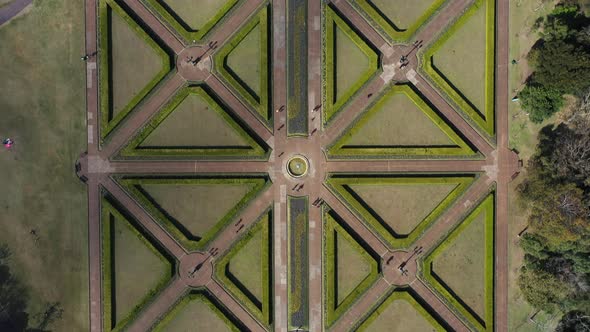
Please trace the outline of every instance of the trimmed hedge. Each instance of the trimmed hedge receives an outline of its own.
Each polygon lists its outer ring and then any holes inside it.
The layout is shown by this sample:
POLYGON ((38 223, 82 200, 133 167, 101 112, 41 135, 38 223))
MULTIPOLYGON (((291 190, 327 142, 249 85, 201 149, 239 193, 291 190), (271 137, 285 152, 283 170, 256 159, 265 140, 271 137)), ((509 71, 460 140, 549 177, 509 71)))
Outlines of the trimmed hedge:
MULTIPOLYGON (((367 319, 363 321, 355 332, 361 332, 366 331, 375 320, 379 317, 382 312, 386 311, 389 305, 396 300, 403 300, 410 304, 414 309, 432 325, 435 330, 441 332, 446 331, 444 327, 422 306, 418 302, 409 292, 401 289, 396 289, 372 312, 367 319)), ((402 318, 397 322, 403 324, 403 317, 399 317, 402 318)))
POLYGON ((120 153, 122 157, 169 157, 167 156, 207 158, 210 157, 234 157, 238 156, 249 157, 253 159, 262 159, 270 152, 249 135, 245 128, 234 119, 206 90, 199 86, 185 87, 170 101, 164 107, 149 123, 142 128, 139 132, 120 153), (173 113, 180 104, 191 94, 196 95, 205 100, 212 110, 222 117, 229 126, 251 147, 250 149, 228 148, 215 147, 209 148, 151 148, 139 147, 143 142, 169 115, 173 113))
POLYGON ((233 332, 243 331, 235 325, 230 318, 229 319, 223 311, 229 312, 224 306, 223 310, 217 307, 222 305, 218 303, 216 304, 209 298, 210 296, 198 291, 193 291, 185 296, 173 306, 173 307, 154 327, 151 331, 156 332, 161 332, 166 331, 167 326, 175 317, 178 314, 192 301, 199 301, 207 305, 227 326, 233 332))
POLYGON ((235 7, 240 7, 237 5, 239 0, 227 0, 226 4, 203 26, 199 30, 191 29, 188 22, 183 22, 179 17, 177 20, 178 15, 171 9, 166 8, 161 4, 162 0, 144 0, 149 7, 159 16, 179 35, 187 42, 192 42, 192 40, 200 41, 208 33, 221 21, 225 19, 230 11, 235 7))
POLYGON ((427 22, 433 15, 447 0, 435 0, 423 14, 412 24, 406 30, 399 29, 390 19, 380 12, 376 8, 369 0, 355 0, 351 2, 355 5, 354 6, 361 9, 369 19, 375 22, 380 27, 383 32, 393 40, 397 42, 401 42, 409 40, 419 28, 427 22))
POLYGON ((326 124, 333 118, 335 114, 342 110, 343 106, 348 103, 355 94, 376 74, 379 67, 379 58, 378 53, 353 30, 344 19, 342 19, 334 9, 328 5, 324 5, 323 10, 325 17, 326 27, 324 43, 324 75, 326 83, 325 91, 324 122, 326 124), (369 61, 369 67, 363 74, 359 80, 352 86, 337 100, 335 94, 335 87, 337 79, 335 71, 335 66, 336 50, 334 46, 334 42, 336 33, 336 28, 340 29, 347 37, 351 39, 354 43, 367 57, 369 61))
POLYGON ((385 177, 377 175, 373 177, 362 178, 346 177, 330 176, 327 182, 329 188, 349 206, 354 213, 362 219, 386 242, 394 249, 403 248, 407 248, 427 230, 437 218, 441 216, 467 189, 474 182, 475 176, 457 175, 443 175, 435 177, 408 177, 407 174, 385 177), (375 218, 344 186, 357 185, 355 184, 374 185, 419 184, 457 184, 457 186, 429 213, 427 217, 423 220, 405 237, 396 237, 375 218))
POLYGON ((111 279, 113 275, 112 266, 113 252, 111 238, 111 231, 112 223, 115 222, 112 218, 116 218, 125 223, 129 228, 146 247, 150 249, 162 262, 169 266, 171 272, 174 264, 163 255, 139 230, 134 227, 122 213, 108 202, 104 197, 101 202, 101 252, 103 312, 103 324, 108 331, 123 331, 127 325, 136 319, 140 311, 145 305, 153 300, 155 295, 161 291, 168 283, 171 279, 171 275, 162 278, 131 311, 128 315, 117 322, 113 321, 113 305, 112 294, 113 288, 111 279))
POLYGON ((170 57, 117 3, 115 0, 100 0, 98 4, 98 40, 100 52, 98 54, 98 61, 100 116, 100 135, 101 139, 106 138, 113 130, 156 86, 159 82, 163 80, 167 73, 171 71, 171 64, 170 57), (111 111, 110 107, 111 101, 109 98, 111 90, 109 72, 110 65, 109 60, 111 52, 109 38, 109 10, 122 17, 132 30, 156 52, 161 61, 161 69, 156 75, 141 91, 137 93, 117 115, 111 119, 110 116, 111 111))
POLYGON ((253 107, 256 111, 267 123, 272 116, 269 100, 270 100, 269 57, 269 17, 270 11, 267 5, 260 10, 254 17, 215 54, 214 59, 214 69, 220 74, 222 78, 228 82, 249 105, 253 107), (260 96, 256 95, 251 87, 247 86, 239 77, 226 68, 227 57, 242 41, 250 32, 259 27, 261 33, 260 48, 260 96))
POLYGON ((484 132, 491 136, 495 135, 495 121, 494 117, 495 111, 495 17, 495 0, 477 0, 445 33, 422 54, 421 59, 423 66, 423 70, 434 84, 437 87, 446 93, 451 102, 456 105, 466 114, 469 120, 484 130, 484 132), (461 92, 451 85, 440 73, 433 64, 433 58, 438 50, 439 51, 446 41, 468 21, 482 5, 485 5, 486 15, 486 50, 485 71, 485 104, 483 112, 477 109, 463 96, 461 92))
POLYGON ((461 138, 457 132, 444 120, 408 85, 394 85, 388 92, 384 94, 348 127, 336 141, 329 146, 328 153, 329 157, 352 156, 358 157, 367 156, 385 157, 408 156, 472 156, 476 154, 473 148, 461 138), (377 148, 360 146, 350 147, 346 145, 350 140, 371 118, 381 111, 388 99, 396 94, 404 94, 439 128, 457 145, 450 147, 422 147, 418 146, 414 147, 381 147, 377 148))
POLYGON ((353 236, 339 224, 339 222, 332 217, 328 211, 324 211, 324 267, 325 317, 327 327, 333 325, 345 311, 349 309, 354 302, 378 280, 380 276, 379 267, 379 262, 365 250, 353 236), (371 271, 346 297, 339 305, 336 302, 337 272, 334 263, 337 258, 335 250, 335 242, 336 234, 343 236, 370 264, 371 271))
POLYGON ((196 178, 146 177, 119 176, 115 178, 150 214, 160 224, 187 250, 196 250, 203 249, 210 241, 216 237, 218 233, 228 225, 236 215, 240 213, 247 205, 266 189, 270 186, 271 181, 261 175, 257 175, 253 177, 237 177, 241 175, 226 174, 222 175, 208 174, 209 175, 196 178), (180 185, 217 184, 221 185, 228 184, 255 184, 254 188, 249 191, 238 203, 209 230, 204 234, 200 235, 200 240, 195 240, 188 237, 156 206, 151 201, 138 187, 147 184, 176 184, 180 185))
POLYGON ((442 295, 445 301, 456 311, 462 316, 478 331, 494 331, 494 276, 495 272, 494 249, 495 203, 493 192, 485 198, 455 229, 448 234, 440 244, 425 257, 422 263, 422 275, 427 282, 433 287, 435 291, 442 295), (485 311, 485 317, 481 318, 486 322, 482 325, 478 317, 475 317, 470 308, 466 307, 460 299, 454 296, 452 290, 448 289, 436 280, 432 273, 432 268, 433 262, 458 236, 483 210, 486 214, 485 223, 485 311))
POLYGON ((271 296, 271 275, 273 270, 271 261, 272 259, 272 231, 271 227, 272 220, 269 208, 248 231, 236 244, 232 246, 231 250, 222 256, 215 265, 215 278, 219 280, 228 290, 232 294, 260 321, 269 326, 272 319, 273 308, 271 306, 272 301, 271 296), (257 232, 262 232, 262 255, 261 259, 262 291, 263 289, 261 303, 263 308, 258 308, 240 289, 237 285, 236 285, 227 277, 225 272, 227 266, 231 260, 249 241, 257 232))

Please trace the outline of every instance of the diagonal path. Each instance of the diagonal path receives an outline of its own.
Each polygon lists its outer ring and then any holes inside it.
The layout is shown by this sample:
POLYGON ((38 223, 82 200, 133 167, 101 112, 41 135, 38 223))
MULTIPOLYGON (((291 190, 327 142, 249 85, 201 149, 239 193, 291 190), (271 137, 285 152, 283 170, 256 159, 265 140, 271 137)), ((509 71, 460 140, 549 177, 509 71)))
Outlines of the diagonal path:
POLYGON ((176 54, 180 53, 184 49, 185 45, 162 23, 147 9, 145 5, 138 0, 124 0, 125 4, 133 11, 135 15, 139 17, 149 29, 153 31, 156 36, 160 39, 176 54))
POLYGON ((219 80, 216 75, 209 75, 204 81, 215 93, 220 98, 226 103, 230 110, 236 114, 256 135, 270 146, 272 146, 272 135, 268 128, 263 124, 261 120, 254 115, 240 100, 240 99, 219 80))
POLYGON ((357 30, 361 31, 364 37, 375 47, 379 49, 382 53, 386 53, 389 48, 389 44, 387 40, 382 37, 366 20, 354 7, 346 0, 332 0, 331 2, 338 11, 349 20, 349 21, 357 30))
POLYGON ((164 80, 150 97, 138 106, 128 115, 128 119, 121 124, 108 138, 100 154, 105 159, 109 158, 120 151, 130 140, 136 132, 146 124, 164 106, 179 89, 185 85, 185 81, 179 75, 175 74, 164 80))
POLYGON ((172 282, 157 295, 154 301, 150 304, 140 313, 139 318, 132 322, 126 330, 130 332, 143 332, 151 330, 152 326, 182 298, 188 290, 183 282, 180 278, 174 278, 172 282))
POLYGON ((349 227, 361 238, 368 244, 370 248, 380 256, 384 256, 388 251, 387 247, 380 238, 369 229, 362 220, 361 220, 338 198, 328 189, 324 187, 322 190, 321 197, 326 203, 340 218, 344 219, 349 227))
POLYGON ((121 187, 110 178, 103 178, 101 182, 105 188, 128 212, 132 214, 139 223, 172 255, 177 259, 179 259, 186 255, 186 250, 151 217, 147 211, 127 194, 121 187))
POLYGON ((457 19, 459 15, 465 11, 470 5, 474 3, 474 0, 455 0, 450 2, 437 12, 438 13, 421 28, 419 30, 413 39, 416 40, 424 40, 423 47, 427 48, 429 44, 435 41, 437 36, 443 32, 451 23, 457 19))

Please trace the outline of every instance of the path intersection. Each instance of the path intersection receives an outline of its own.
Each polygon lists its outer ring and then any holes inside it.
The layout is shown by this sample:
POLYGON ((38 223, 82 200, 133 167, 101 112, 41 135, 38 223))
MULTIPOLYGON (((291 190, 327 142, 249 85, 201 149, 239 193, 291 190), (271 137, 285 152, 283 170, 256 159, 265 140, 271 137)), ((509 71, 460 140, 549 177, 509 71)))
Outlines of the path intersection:
POLYGON ((421 68, 421 54, 473 4, 475 0, 448 0, 404 43, 395 43, 350 0, 307 1, 306 21, 298 22, 294 15, 288 15, 288 0, 241 0, 200 40, 187 40, 145 0, 86 0, 86 53, 91 55, 87 61, 87 103, 88 147, 77 162, 77 174, 88 186, 90 278, 90 323, 92 332, 110 331, 114 328, 104 318, 111 305, 105 302, 102 205, 106 196, 135 220, 145 234, 172 258, 176 269, 171 281, 140 308, 124 329, 130 331, 148 331, 161 321, 181 299, 194 289, 207 293, 242 331, 292 331, 301 326, 293 326, 289 301, 293 292, 291 260, 290 207, 291 198, 306 197, 306 218, 306 320, 301 329, 311 331, 348 331, 356 329, 395 288, 409 291, 445 329, 458 331, 479 330, 423 276, 423 261, 490 193, 494 192, 493 255, 493 321, 483 325, 485 330, 507 331, 508 251, 508 184, 518 172, 518 156, 508 148, 508 0, 495 0, 495 136, 490 136, 468 119, 428 77, 421 68), (353 159, 331 155, 329 149, 393 83, 411 85, 477 153, 469 158, 384 157, 353 159), (201 249, 189 248, 158 221, 156 217, 119 182, 119 176, 191 176, 208 175, 267 174, 270 183, 201 249), (121 158, 121 152, 179 91, 190 85, 205 86, 268 152, 260 159, 183 157, 121 158), (475 174, 473 183, 410 244, 396 249, 327 183, 330 177, 338 174, 381 176, 405 174, 475 174), (172 70, 108 135, 101 134, 101 83, 99 79, 101 47, 99 6, 101 2, 116 3, 174 55, 172 70), (379 73, 368 80, 333 119, 326 122, 323 75, 324 58, 322 17, 325 5, 336 11, 379 55, 379 73), (270 120, 263 119, 215 69, 215 56, 262 7, 269 8, 271 76, 270 120), (263 321, 218 279, 215 266, 256 223, 266 210, 272 214, 271 319, 263 321), (326 304, 325 219, 330 210, 378 261, 378 275, 366 291, 362 292, 338 318, 328 324, 326 304), (307 135, 291 135, 285 125, 289 118, 288 80, 294 76, 286 70, 291 59, 286 47, 289 24, 303 24, 307 30, 307 105, 296 106, 306 109, 307 135), (243 231, 236 231, 235 225, 243 225, 243 231))

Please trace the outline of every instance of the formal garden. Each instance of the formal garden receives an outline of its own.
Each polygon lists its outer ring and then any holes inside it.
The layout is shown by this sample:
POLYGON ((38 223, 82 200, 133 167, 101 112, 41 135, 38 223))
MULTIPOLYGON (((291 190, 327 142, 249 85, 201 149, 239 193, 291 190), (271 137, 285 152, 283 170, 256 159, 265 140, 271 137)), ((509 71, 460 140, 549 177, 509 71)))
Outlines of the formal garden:
POLYGON ((206 330, 211 331, 276 330, 282 322, 291 330, 313 330, 319 316, 323 331, 441 331, 454 328, 449 317, 471 330, 490 331, 494 330, 494 261, 495 193, 482 145, 473 142, 472 135, 479 135, 493 146, 496 134, 494 92, 495 0, 477 0, 462 10, 421 49, 415 47, 413 75, 420 75, 476 134, 466 134, 413 78, 386 81, 378 92, 366 89, 386 77, 384 46, 375 43, 376 37, 390 43, 419 44, 415 38, 450 2, 442 0, 394 1, 370 0, 328 1, 314 14, 305 1, 287 0, 282 8, 290 15, 285 29, 276 31, 277 17, 274 1, 233 0, 192 2, 187 0, 98 0, 99 137, 101 145, 119 144, 106 159, 112 164, 100 194, 102 313, 105 331, 125 330, 167 300, 163 293, 182 284, 183 290, 151 320, 152 331, 206 330), (317 62, 320 91, 308 91, 308 69, 317 62), (180 55, 189 48, 203 53, 197 59, 180 55), (203 79, 192 80, 178 74, 191 71, 203 79), (357 20, 361 19, 374 31, 371 38, 357 20), (281 48, 288 50, 285 63, 276 56, 281 48), (196 256, 200 258, 186 271, 186 262, 196 256), (332 126, 342 126, 342 131, 329 136, 332 126), (307 57, 308 48, 316 47, 317 55, 307 57), (395 167, 394 162, 407 162, 407 169, 395 167), (322 101, 318 106, 308 104, 312 97, 322 101), (419 291, 412 286, 413 281, 425 286, 419 291), (285 74, 281 87, 276 73, 285 74), (361 165, 365 168, 351 172, 352 165, 361 165), (286 105, 277 105, 274 98, 282 98, 286 105), (320 31, 319 39, 312 40, 313 31, 320 31), (412 253, 405 262, 396 261, 412 253), (319 296, 321 304, 311 302, 319 296))

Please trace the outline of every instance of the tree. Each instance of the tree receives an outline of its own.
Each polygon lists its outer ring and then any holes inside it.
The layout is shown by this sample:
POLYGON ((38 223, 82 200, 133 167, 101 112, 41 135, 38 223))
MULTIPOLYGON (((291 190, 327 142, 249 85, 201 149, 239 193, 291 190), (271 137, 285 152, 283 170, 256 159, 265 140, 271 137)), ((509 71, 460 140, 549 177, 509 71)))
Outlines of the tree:
POLYGON ((556 328, 556 332, 590 332, 590 315, 579 311, 571 311, 562 316, 562 317, 556 328))
POLYGON ((519 93, 519 97, 522 107, 529 115, 530 120, 536 123, 540 123, 558 111, 563 106, 564 100, 561 93, 559 91, 541 86, 528 85, 519 93))
POLYGON ((544 239, 538 235, 533 233, 527 233, 522 236, 520 242, 520 246, 527 254, 531 255, 537 259, 544 259, 548 258, 547 248, 544 243, 544 239))
POLYGON ((27 292, 23 285, 12 275, 9 268, 6 264, 7 259, 11 256, 7 246, 1 246, 0 249, 0 331, 5 331, 9 332, 14 331, 25 331, 28 324, 28 315, 26 311, 28 296, 27 292))
POLYGON ((545 169, 546 175, 550 175, 555 180, 573 182, 580 186, 585 186, 584 183, 590 179, 590 124, 586 121, 579 121, 575 127, 571 127, 564 124, 561 124, 554 128, 551 126, 544 127, 540 134, 540 142, 536 154, 533 158, 533 163, 539 163, 541 167, 545 169))
POLYGON ((556 39, 539 43, 535 52, 538 52, 535 68, 531 82, 534 85, 540 85, 548 89, 556 90, 561 93, 580 94, 586 91, 590 86, 590 55, 585 47, 578 46, 561 40, 556 39))
POLYGON ((554 276, 547 272, 540 270, 534 270, 526 267, 522 267, 518 280, 518 284, 521 291, 527 302, 535 307, 551 313, 559 309, 561 304, 571 293, 571 289, 554 276))

